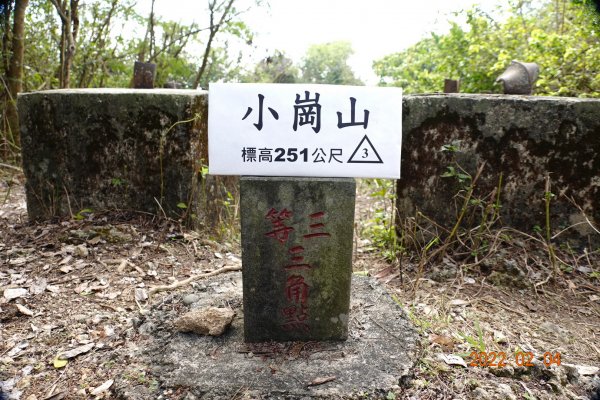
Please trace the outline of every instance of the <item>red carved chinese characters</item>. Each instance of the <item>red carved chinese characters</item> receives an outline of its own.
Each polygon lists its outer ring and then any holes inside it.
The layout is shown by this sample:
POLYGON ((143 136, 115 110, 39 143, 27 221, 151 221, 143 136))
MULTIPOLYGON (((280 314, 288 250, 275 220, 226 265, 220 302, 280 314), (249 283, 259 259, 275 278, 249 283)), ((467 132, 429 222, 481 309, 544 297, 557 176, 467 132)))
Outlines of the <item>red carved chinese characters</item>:
POLYGON ((278 211, 273 208, 271 208, 266 215, 266 219, 270 220, 274 229, 272 231, 265 234, 266 236, 276 238, 281 244, 285 244, 287 242, 289 235, 294 229, 293 227, 289 227, 285 225, 284 221, 291 218, 292 212, 284 208, 282 211, 278 211))
POLYGON ((285 317, 285 321, 282 325, 282 329, 289 331, 300 331, 309 332, 310 328, 307 322, 304 321, 308 318, 308 313, 306 305, 299 306, 292 306, 286 307, 282 309, 282 313, 285 317))
MULTIPOLYGON (((301 275, 306 274, 314 267, 305 260, 304 252, 306 248, 302 245, 293 243, 287 250, 289 257, 289 264, 282 266, 286 271, 290 271, 285 284, 284 294, 287 304, 281 311, 284 321, 281 326, 285 331, 310 332, 308 305, 310 288, 307 282, 308 275, 301 275)), ((286 209, 279 211, 272 207, 264 217, 271 222, 272 230, 264 235, 275 239, 283 245, 287 244, 291 233, 295 231, 294 227, 285 224, 293 216, 293 212, 286 209)), ((326 238, 332 235, 325 230, 326 226, 324 222, 325 212, 321 211, 309 215, 309 232, 299 237, 303 243, 309 239, 318 238, 326 238)))
POLYGON ((303 236, 305 239, 309 239, 319 237, 330 237, 330 234, 322 231, 325 227, 324 223, 320 222, 316 222, 325 216, 325 212, 319 212, 309 215, 312 223, 309 226, 311 231, 312 232, 303 236))
POLYGON ((286 296, 288 301, 297 304, 305 304, 308 299, 308 291, 309 287, 305 282, 303 276, 297 275, 293 275, 288 277, 286 284, 286 296))
POLYGON ((293 304, 293 305, 283 308, 282 312, 285 318, 285 323, 281 326, 285 330, 292 330, 296 331, 301 330, 307 332, 309 331, 309 325, 305 321, 308 317, 308 309, 307 305, 308 301, 309 287, 305 282, 304 277, 300 275, 292 275, 287 278, 285 290, 288 302, 293 304))
POLYGON ((303 246, 294 246, 288 251, 291 256, 290 260, 291 260, 293 264, 286 265, 285 268, 286 270, 303 269, 311 269, 312 267, 310 264, 304 263, 304 257, 300 254, 305 251, 303 246))

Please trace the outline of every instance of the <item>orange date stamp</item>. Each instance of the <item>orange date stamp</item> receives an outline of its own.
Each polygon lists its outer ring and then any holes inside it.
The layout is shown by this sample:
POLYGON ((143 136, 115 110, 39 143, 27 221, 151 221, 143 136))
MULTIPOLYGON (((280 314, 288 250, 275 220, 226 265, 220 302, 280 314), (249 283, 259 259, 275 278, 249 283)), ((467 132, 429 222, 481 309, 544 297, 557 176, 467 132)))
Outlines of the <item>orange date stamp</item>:
MULTIPOLYGON (((513 357, 508 357, 505 352, 477 352, 475 351, 470 353, 471 362, 467 366, 474 367, 492 367, 503 368, 509 365, 513 365, 524 367, 530 367, 534 366, 533 361, 535 357, 533 352, 515 352, 513 357)), ((561 353, 557 352, 555 353, 545 352, 543 356, 543 363, 547 368, 553 365, 560 366, 561 364, 561 353)))

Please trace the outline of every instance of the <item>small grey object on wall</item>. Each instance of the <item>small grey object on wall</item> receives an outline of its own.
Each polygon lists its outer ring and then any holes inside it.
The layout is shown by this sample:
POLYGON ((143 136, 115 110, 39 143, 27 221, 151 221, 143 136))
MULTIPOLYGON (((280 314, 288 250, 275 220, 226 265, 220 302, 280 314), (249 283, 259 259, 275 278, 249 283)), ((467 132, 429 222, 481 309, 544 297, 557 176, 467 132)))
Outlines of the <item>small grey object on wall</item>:
POLYGON ((513 60, 508 68, 497 78, 496 83, 501 82, 503 85, 503 94, 512 94, 531 95, 533 91, 533 87, 539 75, 539 66, 535 63, 527 63, 513 60))

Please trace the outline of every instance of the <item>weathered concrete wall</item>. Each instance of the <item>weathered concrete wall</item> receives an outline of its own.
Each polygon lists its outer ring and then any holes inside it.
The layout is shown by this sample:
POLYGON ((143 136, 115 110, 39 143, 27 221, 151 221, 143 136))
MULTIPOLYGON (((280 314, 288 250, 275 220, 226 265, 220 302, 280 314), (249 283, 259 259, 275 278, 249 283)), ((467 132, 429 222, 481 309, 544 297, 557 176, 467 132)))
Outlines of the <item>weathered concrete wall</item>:
POLYGON ((201 205, 211 201, 202 196, 209 192, 219 192, 218 182, 201 182, 201 166, 207 164, 207 93, 202 91, 175 90, 91 89, 87 90, 58 90, 22 94, 18 98, 24 171, 27 179, 26 187, 28 211, 31 220, 74 214, 87 207, 95 211, 111 209, 143 211, 162 214, 158 202, 169 217, 179 218, 186 213, 198 216, 193 225, 203 221, 204 209, 201 205), (188 210, 177 206, 181 202, 189 206, 188 210))
MULTIPOLYGON (((202 91, 172 90, 95 89, 50 91, 22 94, 18 101, 29 216, 32 220, 75 214, 84 208, 132 210, 160 213, 156 199, 168 215, 177 218, 186 212, 198 216, 193 225, 205 224, 214 227, 222 218, 224 211, 222 200, 228 191, 236 191, 237 178, 222 177, 203 180, 200 173, 201 166, 208 163, 207 138, 207 93, 202 91), (186 210, 176 207, 180 202, 191 206, 186 210)), ((545 227, 544 193, 545 177, 550 176, 554 197, 551 207, 552 226, 555 232, 575 224, 575 227, 559 237, 576 239, 582 246, 589 239, 600 241, 580 212, 566 197, 571 197, 597 225, 600 220, 600 101, 588 99, 456 94, 404 96, 402 178, 398 182, 398 206, 401 217, 412 217, 417 210, 447 227, 455 222, 461 199, 455 195, 462 189, 456 179, 441 177, 455 161, 473 176, 480 163, 487 163, 474 191, 474 198, 484 198, 494 190, 503 174, 500 196, 502 223, 529 232, 536 226, 545 227), (443 145, 455 145, 456 153, 442 151, 443 145)))
POLYGON ((553 233, 577 223, 578 225, 559 237, 573 239, 580 245, 587 245, 587 240, 600 241, 580 212, 566 197, 570 197, 583 209, 590 220, 600 223, 600 100, 500 95, 438 94, 405 96, 403 107, 403 136, 401 178, 398 182, 398 209, 401 217, 413 217, 417 210, 446 227, 454 225, 463 200, 456 196, 462 186, 457 179, 441 177, 455 161, 474 177, 478 166, 485 162, 485 166, 475 188, 474 197, 481 199, 495 191, 502 173, 500 197, 502 223, 532 234, 535 225, 545 229, 545 214, 544 199, 546 175, 550 176, 551 190, 556 196, 551 203, 551 217, 553 233), (443 145, 455 145, 456 152, 442 151, 443 145))

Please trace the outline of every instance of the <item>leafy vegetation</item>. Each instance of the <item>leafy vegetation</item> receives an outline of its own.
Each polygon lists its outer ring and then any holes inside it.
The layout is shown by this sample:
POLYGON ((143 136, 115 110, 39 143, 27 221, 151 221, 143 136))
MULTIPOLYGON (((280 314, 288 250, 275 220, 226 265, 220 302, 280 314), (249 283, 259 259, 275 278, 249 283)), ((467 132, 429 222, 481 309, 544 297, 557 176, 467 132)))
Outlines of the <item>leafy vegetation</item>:
POLYGON ((302 65, 302 81, 308 83, 324 83, 333 84, 360 85, 364 84, 360 80, 356 78, 352 70, 347 63, 349 58, 354 53, 349 42, 341 41, 309 46, 302 65))
POLYGON ((251 82, 284 83, 296 83, 299 79, 299 71, 291 59, 286 56, 284 52, 277 50, 273 54, 258 62, 254 70, 241 79, 244 82, 251 82))
MULTIPOLYGON (((353 52, 350 43, 342 41, 312 45, 300 63, 296 64, 283 52, 276 51, 253 66, 244 65, 239 55, 232 54, 230 43, 234 42, 252 46, 253 32, 244 20, 243 0, 206 0, 206 24, 183 24, 162 19, 154 13, 154 0, 149 16, 136 13, 134 0, 0 0, 0 35, 2 39, 0 108, 2 115, 0 153, 4 160, 15 161, 19 153, 18 120, 16 112, 16 96, 18 92, 69 87, 131 87, 134 60, 157 63, 156 87, 168 83, 187 88, 205 87, 212 81, 297 83, 362 84, 347 63, 353 52)), ((402 86, 406 93, 440 91, 444 78, 460 78, 462 92, 496 92, 501 89, 494 81, 513 59, 537 62, 542 67, 535 94, 600 97, 600 15, 590 0, 510 0, 507 5, 499 6, 493 17, 477 7, 456 16, 446 34, 432 34, 404 51, 386 56, 373 64, 382 85, 402 86)), ((264 0, 254 0, 246 4, 259 7, 264 0)))
MULTIPOLYGON (((131 87, 134 61, 157 63, 155 86, 161 87, 168 82, 187 88, 206 87, 210 81, 238 79, 242 73, 238 59, 226 49, 232 40, 251 45, 253 34, 243 21, 244 9, 241 0, 206 0, 206 27, 196 23, 188 25, 163 20, 154 13, 154 0, 150 14, 146 16, 136 13, 134 0, 0 0, 0 36, 2 40, 2 54, 0 66, 1 87, 0 108, 2 115, 0 151, 4 160, 14 161, 19 157, 18 119, 16 113, 16 97, 19 92, 60 88, 131 87), (203 49, 199 58, 193 55, 199 47, 203 49)), ((254 0, 248 4, 260 5, 262 0, 254 0)))
POLYGON ((495 80, 514 59, 540 64, 540 76, 534 93, 540 95, 600 97, 600 28, 598 16, 587 7, 586 1, 556 0, 551 1, 511 0, 505 9, 498 12, 499 17, 494 18, 478 7, 466 12, 465 21, 458 19, 452 22, 448 33, 440 35, 434 33, 404 51, 386 56, 373 64, 382 85, 402 86, 406 93, 441 91, 445 78, 460 78, 461 92, 474 93, 499 92, 501 87, 495 84, 495 80))
POLYGON ((19 92, 63 88, 131 87, 134 61, 156 63, 155 85, 188 88, 208 87, 209 82, 226 81, 289 83, 300 82, 342 84, 361 84, 347 63, 353 51, 348 42, 335 42, 310 47, 301 65, 297 65, 282 52, 277 51, 254 66, 243 65, 241 55, 231 50, 233 41, 240 44, 239 49, 252 47, 253 32, 244 21, 245 5, 260 6, 264 0, 206 0, 206 25, 194 23, 188 25, 162 19, 153 11, 156 0, 152 0, 150 15, 141 15, 135 10, 135 0, 0 0, 0 35, 2 39, 2 54, 0 66, 1 85, 0 108, 2 115, 0 140, 2 159, 11 162, 17 162, 20 154, 16 105, 16 97, 19 92))
MULTIPOLYGON (((514 59, 539 63, 541 71, 535 93, 541 95, 600 97, 600 13, 595 12, 589 0, 511 0, 494 18, 479 8, 473 8, 464 15, 465 21, 455 20, 446 34, 432 34, 404 51, 386 56, 373 64, 382 85, 400 86, 408 93, 433 92, 441 90, 445 78, 461 78, 461 92, 485 93, 499 92, 501 88, 494 81, 514 59)), ((373 196, 378 197, 385 206, 375 211, 365 232, 387 260, 396 263, 402 271, 403 265, 416 264, 417 276, 421 277, 426 266, 448 259, 459 260, 465 269, 480 267, 505 249, 526 242, 540 250, 538 265, 543 265, 544 253, 551 267, 547 280, 537 283, 535 287, 560 274, 559 268, 569 273, 578 261, 569 249, 559 249, 553 244, 551 235, 550 204, 554 199, 548 179, 544 193, 546 217, 545 226, 537 228, 533 235, 508 229, 497 224, 500 207, 500 193, 503 178, 500 174, 497 190, 485 196, 475 197, 473 190, 484 164, 480 166, 476 175, 470 175, 454 160, 440 176, 457 182, 456 198, 459 204, 457 218, 452 227, 441 227, 422 214, 396 221, 393 205, 385 205, 393 190, 390 185, 382 185, 389 189, 381 191, 377 181, 371 183, 373 196), (399 232, 390 232, 397 224, 399 232)), ((442 147, 442 151, 452 154, 457 150, 453 142, 442 147)))
POLYGON ((395 223, 395 198, 396 200, 394 180, 385 179, 369 179, 364 181, 367 187, 370 197, 374 198, 376 204, 372 218, 365 225, 362 234, 370 239, 373 248, 378 249, 381 253, 386 261, 393 262, 406 250, 398 239, 395 223))
POLYGON ((345 85, 364 85, 355 75, 354 72, 348 64, 348 60, 353 53, 351 43, 344 41, 312 45, 308 49, 300 65, 296 65, 284 52, 277 50, 271 55, 262 60, 255 66, 254 70, 243 77, 241 81, 248 82, 296 83, 338 84, 345 85))

